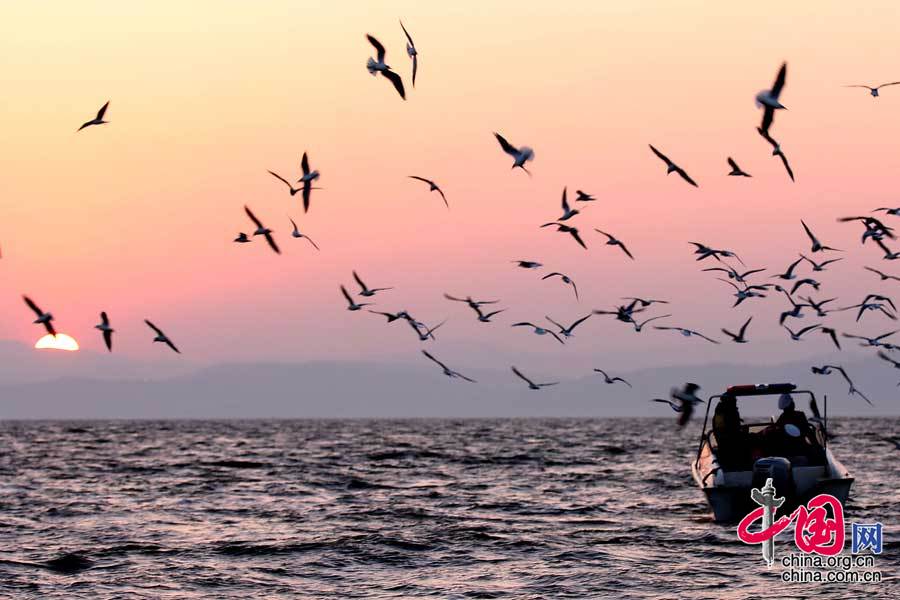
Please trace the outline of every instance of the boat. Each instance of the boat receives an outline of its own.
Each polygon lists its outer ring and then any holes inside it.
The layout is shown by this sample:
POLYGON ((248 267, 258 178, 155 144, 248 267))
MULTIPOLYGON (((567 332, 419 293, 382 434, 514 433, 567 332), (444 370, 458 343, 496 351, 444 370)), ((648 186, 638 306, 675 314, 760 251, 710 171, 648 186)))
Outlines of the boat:
POLYGON ((792 383, 733 385, 723 393, 709 398, 696 457, 692 464, 692 477, 702 491, 717 522, 730 523, 739 521, 757 506, 751 499, 751 489, 763 487, 767 478, 772 478, 779 496, 784 496, 786 501, 781 510, 783 514, 821 494, 830 494, 844 504, 849 496, 853 478, 843 464, 836 459, 828 446, 827 419, 827 395, 824 399, 824 417, 819 412, 815 396, 810 390, 800 390, 792 383), (735 439, 718 439, 709 413, 727 396, 737 401, 766 396, 780 396, 784 394, 808 397, 812 417, 808 419, 809 430, 804 436, 798 427, 788 424, 779 429, 773 419, 761 422, 742 422, 735 439))

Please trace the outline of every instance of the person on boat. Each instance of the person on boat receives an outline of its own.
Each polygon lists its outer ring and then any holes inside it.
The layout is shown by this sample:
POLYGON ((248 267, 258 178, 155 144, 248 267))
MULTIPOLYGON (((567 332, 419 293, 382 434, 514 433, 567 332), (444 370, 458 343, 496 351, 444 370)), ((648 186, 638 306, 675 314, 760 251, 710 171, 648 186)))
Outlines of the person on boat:
POLYGON ((780 396, 778 406, 782 411, 775 424, 776 428, 780 435, 784 453, 793 456, 805 456, 812 460, 814 456, 814 449, 818 446, 814 431, 803 412, 796 409, 792 396, 786 392, 780 396), (796 430, 792 432, 785 426, 792 425, 796 430), (790 435, 799 431, 799 436, 790 435))
POLYGON ((717 458, 720 465, 725 468, 736 468, 746 459, 746 429, 743 425, 737 405, 736 396, 726 393, 721 398, 715 410, 713 421, 713 429, 717 443, 717 458))

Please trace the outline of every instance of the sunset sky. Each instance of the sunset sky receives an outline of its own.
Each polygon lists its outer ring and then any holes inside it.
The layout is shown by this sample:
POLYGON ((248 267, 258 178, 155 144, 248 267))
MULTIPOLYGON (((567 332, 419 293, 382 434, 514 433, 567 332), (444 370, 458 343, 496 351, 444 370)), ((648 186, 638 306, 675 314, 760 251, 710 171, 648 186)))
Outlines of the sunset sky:
MULTIPOLYGON (((115 352, 145 361, 168 353, 141 321, 148 317, 166 330, 191 362, 362 358, 418 361, 419 343, 406 324, 387 326, 382 317, 348 311, 339 290, 355 268, 370 285, 396 288, 376 297, 379 311, 406 309, 430 325, 449 318, 432 347, 450 362, 506 368, 525 352, 585 367, 598 358, 633 367, 713 361, 780 361, 829 353, 824 335, 794 344, 776 324, 786 301, 776 295, 732 309, 732 290, 695 262, 689 240, 735 250, 751 267, 768 267, 761 283, 810 248, 799 221, 803 217, 825 243, 852 251, 825 274, 820 298, 839 296, 838 305, 858 304, 868 292, 897 292, 897 282, 879 283, 862 265, 900 274, 873 245, 859 246, 861 225, 836 223, 836 218, 899 204, 900 86, 885 89, 879 99, 842 85, 900 80, 900 64, 883 45, 896 36, 900 7, 896 2, 499 2, 78 2, 6 3, 0 11, 0 73, 3 83, 0 208, 0 338, 31 344, 42 334, 20 296, 27 293, 88 351, 105 352, 94 326, 105 309, 116 329, 115 352), (509 324, 518 320, 543 321, 546 314, 567 323, 630 294, 670 299, 668 323, 697 329, 719 339, 721 326, 734 330, 752 313, 751 344, 715 346, 657 330, 638 334, 609 318, 593 317, 566 348, 509 324), (788 61, 787 82, 773 129, 798 175, 794 185, 755 129, 761 117, 753 96, 771 85, 781 61, 788 61), (574 219, 590 249, 539 225, 557 218, 562 186, 586 190, 599 198, 574 219), (266 170, 297 180, 302 152, 322 174, 308 214, 266 170), (387 62, 405 78, 408 100, 402 102, 386 80, 367 74, 368 32, 387 47, 387 62), (261 242, 233 244, 238 231, 253 232, 242 205, 247 203, 274 232, 284 254, 277 257, 261 242), (502 300, 496 324, 478 324, 469 308, 443 300, 442 293, 502 300), (511 168, 491 132, 536 150, 530 176, 511 168), (685 168, 701 185, 695 190, 676 177, 647 149, 650 142, 685 168), (400 17, 421 54, 417 85, 413 90, 400 17), (436 179, 448 195, 451 211, 408 174, 436 179), (579 286, 581 303, 564 284, 539 278, 554 269, 570 274, 579 286), (109 99, 108 125, 74 132, 109 99), (636 254, 633 263, 592 228, 613 232, 636 254), (727 178, 726 156, 733 156, 754 179, 727 178), (290 237, 290 216, 323 250, 290 237), (514 259, 540 260, 544 271, 517 270, 514 259)), ((875 336, 895 326, 881 315, 867 314, 857 326, 847 312, 828 321, 840 330, 875 336)), ((792 327, 819 322, 810 314, 792 327)))

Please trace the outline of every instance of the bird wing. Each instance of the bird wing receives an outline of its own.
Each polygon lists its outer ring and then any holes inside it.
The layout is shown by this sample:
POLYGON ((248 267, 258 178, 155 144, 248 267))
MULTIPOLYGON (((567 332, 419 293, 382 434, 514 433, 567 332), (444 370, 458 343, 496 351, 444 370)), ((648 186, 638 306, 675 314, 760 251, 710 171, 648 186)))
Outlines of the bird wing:
POLYGON ((603 375, 605 379, 608 379, 608 374, 603 370, 598 368, 594 368, 593 370, 603 375))
POLYGON ((310 171, 307 152, 304 152, 301 159, 301 168, 304 175, 309 175, 310 171))
POLYGON ((401 19, 400 24, 402 29, 410 45, 414 47, 414 44, 412 39, 410 35, 403 24, 401 19))
POLYGON ((537 328, 537 326, 532 323, 528 322, 520 322, 511 325, 512 327, 521 326, 528 326, 533 328, 537 328))
POLYGON ((161 329, 160 329, 151 322, 149 320, 145 319, 145 323, 153 330, 159 335, 165 337, 165 335, 162 331, 161 329))
MULTIPOLYGON (((417 73, 418 59, 418 55, 414 54, 412 58, 413 62, 412 67, 412 83, 415 88, 416 77, 417 73)), ((464 377, 461 375, 459 376, 470 381, 475 381, 464 377)))
POLYGON ((730 157, 728 157, 727 160, 728 164, 732 167, 733 170, 740 171, 740 169, 736 162, 730 157))
POLYGON ((434 182, 428 179, 418 176, 407 176, 410 178, 424 182, 430 185, 434 185, 434 182))
POLYGON ((557 272, 553 272, 541 278, 541 280, 545 280, 551 277, 558 276, 562 277, 564 275, 561 273, 557 272))
POLYGON ((554 337, 560 344, 564 344, 565 342, 555 333, 551 331, 550 332, 547 332, 554 337))
POLYGON ((180 351, 168 337, 165 337, 165 343, 175 352, 180 354, 180 351))
POLYGON ((564 326, 557 322, 549 316, 545 316, 546 319, 561 330, 567 330, 564 326))
POLYGON ((100 121, 101 120, 102 120, 106 112, 109 105, 109 101, 107 101, 100 109, 97 114, 96 120, 100 121))
POLYGON ((265 238, 267 242, 270 247, 275 253, 280 255, 280 250, 274 239, 270 233, 266 233, 265 238))
POLYGON ((562 195, 561 206, 564 212, 565 213, 569 213, 570 209, 569 205, 567 201, 567 189, 565 186, 562 195))
POLYGON ((699 187, 697 183, 687 174, 685 170, 680 167, 676 167, 676 172, 687 182, 695 187, 699 187))
POLYGON ((747 328, 752 320, 752 316, 747 319, 747 320, 741 328, 739 333, 741 337, 743 337, 747 328))
POLYGON ((513 373, 526 382, 530 385, 534 385, 534 383, 520 372, 515 366, 512 366, 511 369, 513 373))
POLYGON ((577 229, 573 228, 568 228, 568 232, 575 240, 575 241, 585 249, 587 249, 586 245, 581 238, 577 229))
POLYGON ((876 89, 883 87, 900 84, 900 81, 896 82, 885 83, 880 85, 876 89))
POLYGON ((878 357, 886 361, 891 363, 895 368, 900 368, 900 362, 896 361, 890 357, 885 353, 880 350, 876 353, 878 357))
POLYGON ((649 145, 650 148, 655 155, 662 160, 668 164, 666 165, 672 164, 671 160, 666 156, 659 151, 653 146, 649 145))
POLYGON ((354 302, 352 298, 346 289, 345 286, 341 285, 340 288, 343 295, 346 299, 351 305, 355 303, 354 302))
POLYGON ((316 243, 310 238, 304 234, 302 237, 308 240, 313 246, 316 250, 320 250, 320 249, 316 243))
POLYGON ((113 350, 112 349, 112 331, 108 330, 103 330, 103 337, 105 344, 109 351, 113 350))
POLYGON ((245 205, 245 212, 252 221, 260 228, 264 228, 262 224, 249 208, 249 207, 245 205))
POLYGON ((378 62, 383 62, 385 55, 385 49, 383 45, 375 38, 372 35, 368 34, 366 36, 371 45, 375 48, 378 62))
POLYGON ((310 203, 310 199, 312 187, 312 181, 304 181, 304 184, 302 192, 303 203, 304 209, 304 213, 308 212, 308 210, 310 203))
POLYGON ((42 310, 27 296, 22 296, 25 302, 38 317, 42 316, 44 314, 42 310))
POLYGON ((775 112, 773 108, 768 106, 764 106, 763 118, 760 126, 758 129, 761 134, 768 139, 768 132, 770 128, 773 121, 775 112))
POLYGON ((108 326, 109 325, 109 321, 107 313, 104 311, 100 313, 101 319, 101 321, 104 326, 108 326))
POLYGON ((611 381, 619 381, 625 384, 629 387, 633 387, 632 384, 623 378, 618 376, 613 378, 612 377, 611 381))
POLYGON ((437 359, 427 351, 425 350, 421 350, 422 354, 426 356, 429 359, 443 368, 449 370, 444 363, 443 363, 437 359))
POLYGON ((405 91, 402 79, 399 74, 392 71, 382 71, 381 74, 391 82, 401 98, 405 100, 405 91))
POLYGON ((771 90, 771 94, 774 98, 778 98, 785 83, 786 75, 786 63, 783 63, 776 77, 776 79, 771 90))
POLYGON ((633 256, 627 248, 622 242, 618 241, 617 245, 621 248, 626 255, 633 260, 635 260, 633 256))
POLYGON ((786 156, 783 152, 779 152, 779 156, 791 180, 795 181, 794 173, 790 165, 786 156))
POLYGON ((284 183, 289 187, 293 189, 291 184, 285 179, 276 173, 269 170, 268 172, 273 176, 284 183))
POLYGON ((508 142, 503 136, 495 132, 494 134, 501 147, 503 151, 515 157, 518 154, 518 150, 510 144, 508 142))
POLYGON ((356 271, 354 270, 352 274, 354 279, 359 285, 361 287, 362 291, 368 291, 366 284, 364 284, 360 277, 358 275, 356 271))

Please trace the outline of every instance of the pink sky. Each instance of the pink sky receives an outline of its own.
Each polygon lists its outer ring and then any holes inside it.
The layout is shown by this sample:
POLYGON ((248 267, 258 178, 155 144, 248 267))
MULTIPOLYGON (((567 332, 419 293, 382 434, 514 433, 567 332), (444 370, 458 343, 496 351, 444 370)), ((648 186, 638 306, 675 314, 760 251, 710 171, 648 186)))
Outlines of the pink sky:
MULTIPOLYGON (((824 275, 822 297, 840 296, 844 304, 858 303, 867 292, 892 290, 859 269, 863 263, 895 272, 874 247, 859 248, 860 227, 835 223, 836 217, 899 204, 895 180, 900 164, 900 86, 875 99, 843 84, 900 80, 894 55, 883 48, 895 36, 900 9, 895 2, 759 2, 736 7, 697 2, 600 3, 596 2, 385 3, 339 7, 327 2, 51 3, 4 6, 0 26, 4 104, 0 161, 4 166, 0 223, 4 295, 0 295, 0 337, 31 343, 41 334, 19 296, 25 292, 56 316, 58 327, 94 351, 103 343, 92 327, 105 309, 117 330, 116 351, 142 358, 165 352, 141 322, 147 316, 163 327, 190 358, 199 361, 415 356, 420 346, 405 324, 388 329, 380 317, 347 311, 338 290, 356 268, 370 284, 396 287, 378 298, 380 310, 407 309, 429 324, 450 317, 434 347, 465 364, 469 348, 496 349, 497 366, 506 366, 522 351, 581 357, 651 354, 661 361, 779 360, 828 351, 823 339, 793 345, 773 321, 783 304, 779 298, 731 309, 731 292, 693 261, 689 239, 733 249, 750 265, 779 271, 809 246, 798 221, 803 217, 825 242, 853 252, 824 275), (589 320, 567 349, 508 325, 517 320, 541 321, 546 314, 567 322, 632 294, 669 298, 674 323, 716 335, 756 313, 749 346, 712 346, 656 331, 639 335, 608 319, 589 320), (772 81, 782 60, 790 63, 783 104, 773 129, 798 173, 793 185, 755 130, 761 116, 752 98, 772 81), (537 226, 556 217, 564 185, 589 191, 599 198, 575 220, 591 250, 537 226), (266 169, 296 178, 303 150, 322 175, 308 215, 266 169), (400 101, 386 80, 369 77, 367 31, 385 43, 388 61, 408 84, 408 102, 400 101), (245 202, 272 228, 285 253, 278 258, 261 243, 238 246, 230 240, 250 225, 242 211, 245 202), (477 323, 467 308, 444 301, 442 292, 501 299, 510 310, 490 326, 477 323), (513 170, 490 133, 536 149, 532 178, 513 170), (574 277, 583 296, 576 304, 569 289, 509 263, 532 258, 574 277), (650 142, 669 155, 701 183, 699 191, 670 176, 646 146, 650 142), (421 62, 416 88, 411 90, 400 17, 416 40, 421 62), (452 211, 406 175, 433 177, 446 191, 452 211), (627 243, 638 259, 632 263, 591 229, 608 229, 627 243), (109 125, 74 133, 109 98, 109 125), (323 248, 320 253, 290 236, 289 216, 323 248), (729 154, 756 177, 748 181, 726 177, 729 154)), ((840 329, 875 335, 893 324, 869 314, 857 329, 850 315, 832 319, 840 329)))

